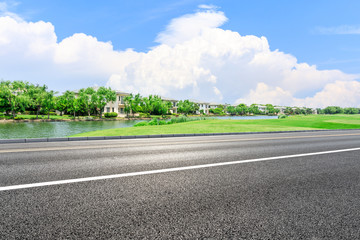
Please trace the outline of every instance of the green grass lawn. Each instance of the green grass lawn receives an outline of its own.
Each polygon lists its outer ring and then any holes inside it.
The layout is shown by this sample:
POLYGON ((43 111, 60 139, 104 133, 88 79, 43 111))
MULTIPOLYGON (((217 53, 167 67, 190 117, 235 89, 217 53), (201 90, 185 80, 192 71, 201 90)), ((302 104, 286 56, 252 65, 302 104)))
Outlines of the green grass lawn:
POLYGON ((360 114, 356 115, 319 115, 297 116, 293 116, 283 119, 269 119, 247 120, 226 120, 214 119, 180 123, 168 125, 148 126, 111 129, 89 132, 74 135, 70 137, 99 136, 111 136, 144 135, 167 134, 201 133, 215 133, 238 132, 261 132, 282 131, 305 130, 338 129, 360 129, 360 114))

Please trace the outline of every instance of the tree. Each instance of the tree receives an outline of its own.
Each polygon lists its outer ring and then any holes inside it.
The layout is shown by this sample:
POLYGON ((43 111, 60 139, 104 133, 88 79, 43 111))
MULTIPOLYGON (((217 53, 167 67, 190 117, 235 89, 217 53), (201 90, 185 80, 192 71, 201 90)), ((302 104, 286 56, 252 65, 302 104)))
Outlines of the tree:
POLYGON ((78 102, 76 100, 75 93, 71 91, 67 90, 63 95, 65 99, 66 111, 73 114, 74 118, 76 117, 76 113, 78 108, 78 102))
POLYGON ((360 110, 357 108, 344 108, 344 113, 347 114, 359 114, 360 112, 360 110))
POLYGON ((293 109, 290 107, 286 107, 284 111, 285 114, 290 115, 294 113, 293 109))
POLYGON ((257 105, 258 104, 251 104, 249 108, 248 107, 248 112, 252 114, 256 114, 254 115, 259 114, 261 113, 257 105))
POLYGON ((305 113, 309 115, 309 114, 313 114, 313 109, 309 108, 305 108, 305 113))
POLYGON ((245 104, 241 103, 243 104, 239 104, 238 107, 237 105, 235 109, 237 114, 242 115, 244 115, 249 112, 249 109, 248 108, 245 104))
POLYGON ((80 89, 78 95, 78 102, 83 111, 85 111, 86 112, 89 117, 91 113, 91 109, 95 106, 92 105, 94 105, 92 101, 92 95, 96 92, 93 88, 89 87, 85 89, 80 89))
POLYGON ((124 97, 125 113, 126 113, 128 118, 129 118, 129 114, 131 114, 133 110, 133 99, 134 101, 133 97, 134 98, 132 93, 129 95, 124 97))
POLYGON ((107 103, 116 101, 116 92, 112 90, 110 89, 112 88, 100 87, 91 97, 92 102, 99 113, 101 119, 102 117, 103 110, 107 103))
POLYGON ((236 108, 233 106, 227 106, 226 110, 228 114, 229 113, 231 115, 236 115, 237 111, 236 113, 236 108))
POLYGON ((334 114, 343 113, 343 109, 341 107, 337 106, 329 106, 325 108, 324 111, 325 114, 334 114))
POLYGON ((182 100, 178 102, 178 112, 187 115, 191 113, 195 113, 199 110, 199 106, 193 102, 189 101, 190 100, 186 100, 182 101, 182 100))
POLYGON ((62 116, 63 114, 67 109, 67 101, 66 96, 62 95, 61 96, 55 97, 55 109, 59 111, 60 111, 60 115, 62 116))
POLYGON ((45 110, 46 110, 48 115, 48 120, 50 117, 50 111, 54 109, 55 107, 55 102, 54 93, 55 95, 54 91, 49 91, 48 93, 47 91, 44 97, 43 106, 45 110))
POLYGON ((31 103, 30 103, 36 110, 36 119, 38 119, 38 114, 39 116, 40 111, 44 106, 44 101, 46 97, 47 91, 47 86, 45 85, 42 86, 36 85, 37 86, 31 85, 28 92, 31 103))
POLYGON ((214 109, 210 109, 209 112, 215 114, 216 115, 220 115, 224 114, 223 109, 220 107, 218 107, 214 109))
POLYGON ((154 109, 154 102, 155 100, 153 96, 151 95, 147 96, 149 97, 145 97, 141 100, 143 101, 139 104, 141 104, 142 110, 144 113, 148 113, 150 116, 154 109))
POLYGON ((141 103, 142 101, 141 95, 139 93, 133 96, 133 100, 131 105, 132 105, 131 107, 133 116, 134 118, 134 114, 142 111, 141 103))
POLYGON ((21 81, 12 81, 14 82, 6 81, 2 81, 0 87, 1 87, 0 96, 3 108, 7 112, 11 112, 13 117, 15 118, 17 112, 23 112, 27 109, 25 108, 30 105, 30 101, 29 97, 27 93, 30 87, 29 88, 29 83, 21 81))
POLYGON ((275 114, 275 109, 273 105, 271 104, 266 104, 266 110, 265 110, 268 115, 272 115, 275 114))

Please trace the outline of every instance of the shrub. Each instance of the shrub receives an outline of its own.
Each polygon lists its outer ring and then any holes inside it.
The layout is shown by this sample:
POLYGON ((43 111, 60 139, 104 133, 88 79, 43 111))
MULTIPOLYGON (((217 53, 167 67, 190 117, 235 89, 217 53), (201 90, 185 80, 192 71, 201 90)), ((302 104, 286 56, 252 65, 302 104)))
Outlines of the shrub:
POLYGON ((148 122, 148 125, 152 125, 150 126, 154 125, 158 125, 158 120, 155 118, 148 122))
POLYGON ((140 122, 139 122, 134 125, 134 127, 144 126, 148 126, 150 124, 148 122, 144 121, 140 122))
POLYGON ((166 125, 168 123, 164 120, 160 120, 159 122, 158 120, 158 125, 166 125))
POLYGON ((114 118, 118 116, 119 115, 115 112, 109 112, 111 113, 106 113, 104 114, 105 118, 114 118))
POLYGON ((25 118, 21 116, 17 116, 13 119, 16 120, 21 120, 25 119, 25 118))
POLYGON ((283 114, 279 114, 281 115, 278 115, 278 119, 283 119, 287 118, 287 115, 283 114))

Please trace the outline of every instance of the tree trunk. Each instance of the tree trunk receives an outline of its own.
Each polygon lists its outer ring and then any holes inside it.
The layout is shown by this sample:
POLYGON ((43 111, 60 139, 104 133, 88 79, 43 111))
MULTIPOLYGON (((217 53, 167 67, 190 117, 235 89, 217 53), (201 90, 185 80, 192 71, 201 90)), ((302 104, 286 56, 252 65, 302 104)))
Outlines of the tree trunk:
POLYGON ((37 108, 36 120, 37 118, 38 120, 39 110, 41 109, 37 108))
POLYGON ((74 110, 74 120, 76 117, 76 112, 74 110))
POLYGON ((14 118, 16 117, 16 114, 14 110, 12 110, 13 119, 14 118))

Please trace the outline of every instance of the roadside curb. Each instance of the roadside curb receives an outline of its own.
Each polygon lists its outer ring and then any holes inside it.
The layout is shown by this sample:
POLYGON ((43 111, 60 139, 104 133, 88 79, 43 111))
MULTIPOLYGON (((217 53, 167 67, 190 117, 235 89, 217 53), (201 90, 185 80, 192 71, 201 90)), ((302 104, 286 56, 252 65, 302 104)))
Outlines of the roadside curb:
POLYGON ((179 137, 202 136, 208 136, 231 135, 236 135, 259 134, 266 134, 289 133, 313 132, 321 132, 344 131, 349 131, 360 130, 360 129, 331 129, 327 130, 312 130, 290 131, 283 131, 261 132, 242 132, 220 133, 206 133, 184 134, 170 134, 148 135, 143 135, 121 136, 110 136, 88 137, 72 137, 50 138, 37 138, 15 139, 0 139, 0 144, 21 143, 49 142, 72 141, 82 141, 105 140, 110 140, 129 139, 152 138, 160 138, 179 137))

